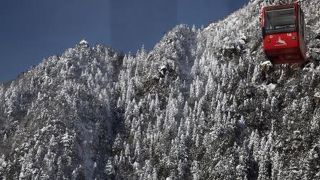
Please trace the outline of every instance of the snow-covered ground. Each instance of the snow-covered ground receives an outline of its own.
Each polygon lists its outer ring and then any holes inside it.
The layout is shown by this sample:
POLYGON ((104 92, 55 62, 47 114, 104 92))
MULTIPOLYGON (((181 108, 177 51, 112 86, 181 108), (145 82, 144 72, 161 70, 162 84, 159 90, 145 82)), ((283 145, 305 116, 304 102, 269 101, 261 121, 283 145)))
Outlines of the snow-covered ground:
POLYGON ((107 47, 99 45, 91 47, 89 43, 83 40, 73 48, 67 49, 62 55, 49 57, 36 67, 23 74, 10 83, 0 86, 0 176, 4 179, 175 179, 319 179, 320 165, 320 111, 319 100, 320 84, 319 47, 320 42, 319 3, 315 0, 304 1, 303 8, 306 14, 307 32, 307 41, 311 62, 303 68, 294 68, 288 65, 279 65, 271 66, 264 57, 261 47, 261 36, 259 28, 259 11, 262 4, 262 0, 251 0, 248 6, 235 12, 222 21, 214 23, 203 29, 190 28, 184 25, 179 25, 165 35, 152 51, 146 52, 143 48, 134 55, 122 55, 107 47))

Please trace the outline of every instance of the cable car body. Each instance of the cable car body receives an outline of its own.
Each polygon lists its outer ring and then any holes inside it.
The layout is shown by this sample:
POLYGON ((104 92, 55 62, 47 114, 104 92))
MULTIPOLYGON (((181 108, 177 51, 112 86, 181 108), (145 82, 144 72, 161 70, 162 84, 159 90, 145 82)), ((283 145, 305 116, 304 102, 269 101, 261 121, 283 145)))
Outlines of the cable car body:
POLYGON ((284 64, 288 63, 291 64, 295 63, 302 64, 307 61, 306 53, 305 34, 305 29, 304 14, 299 3, 295 2, 295 3, 284 5, 276 5, 263 7, 261 13, 261 21, 263 40, 263 48, 266 55, 269 60, 274 64, 284 64))

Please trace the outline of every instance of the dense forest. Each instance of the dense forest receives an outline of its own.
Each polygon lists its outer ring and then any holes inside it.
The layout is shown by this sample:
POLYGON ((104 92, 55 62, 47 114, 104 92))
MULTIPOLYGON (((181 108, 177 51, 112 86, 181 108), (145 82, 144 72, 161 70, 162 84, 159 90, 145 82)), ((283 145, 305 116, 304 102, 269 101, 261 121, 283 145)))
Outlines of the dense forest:
POLYGON ((316 0, 303 1, 302 5, 306 16, 306 37, 310 62, 302 68, 289 65, 261 66, 266 60, 261 45, 261 34, 259 26, 259 12, 263 4, 262 0, 251 0, 247 5, 221 21, 210 24, 204 28, 189 27, 185 25, 179 25, 170 31, 148 53, 143 47, 135 54, 123 54, 103 45, 91 45, 84 40, 60 55, 50 57, 13 80, 0 86, 0 179, 146 179, 150 180, 201 179, 320 179, 320 3, 316 0))

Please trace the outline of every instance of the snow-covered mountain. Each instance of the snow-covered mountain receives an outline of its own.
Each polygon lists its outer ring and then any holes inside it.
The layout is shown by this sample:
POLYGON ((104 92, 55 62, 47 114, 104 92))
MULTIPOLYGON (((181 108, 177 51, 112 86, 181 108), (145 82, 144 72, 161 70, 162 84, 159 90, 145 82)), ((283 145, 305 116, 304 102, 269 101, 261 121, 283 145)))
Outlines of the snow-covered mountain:
POLYGON ((6 179, 169 179, 320 179, 320 17, 320 5, 317 0, 303 1, 303 8, 306 14, 307 32, 307 41, 311 62, 301 69, 286 65, 278 65, 272 68, 261 68, 260 64, 266 60, 261 48, 261 37, 259 27, 259 11, 262 5, 262 0, 252 0, 248 5, 232 14, 222 21, 214 23, 203 29, 190 28, 184 25, 179 25, 165 35, 159 43, 149 53, 142 49, 134 55, 123 55, 107 47, 99 45, 93 47, 83 40, 73 48, 68 49, 60 56, 50 57, 37 66, 22 74, 15 80, 0 86, 0 177, 6 179))

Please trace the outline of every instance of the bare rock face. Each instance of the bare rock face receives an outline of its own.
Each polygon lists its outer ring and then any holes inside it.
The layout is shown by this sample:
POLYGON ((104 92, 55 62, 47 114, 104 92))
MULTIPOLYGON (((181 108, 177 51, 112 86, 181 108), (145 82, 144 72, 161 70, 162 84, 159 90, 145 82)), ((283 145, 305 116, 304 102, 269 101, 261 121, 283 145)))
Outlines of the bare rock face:
POLYGON ((163 38, 149 53, 142 49, 134 56, 119 54, 110 48, 99 45, 92 47, 84 40, 72 48, 66 50, 62 55, 50 57, 37 66, 22 74, 16 80, 0 85, 0 179, 247 179, 320 179, 320 173, 320 83, 319 10, 320 6, 317 0, 303 1, 303 8, 306 14, 307 34, 310 62, 303 68, 281 65, 271 66, 267 63, 261 48, 261 37, 259 27, 259 11, 262 5, 262 0, 253 0, 245 7, 235 12, 222 21, 214 23, 203 29, 190 28, 181 24, 167 34, 163 38))

